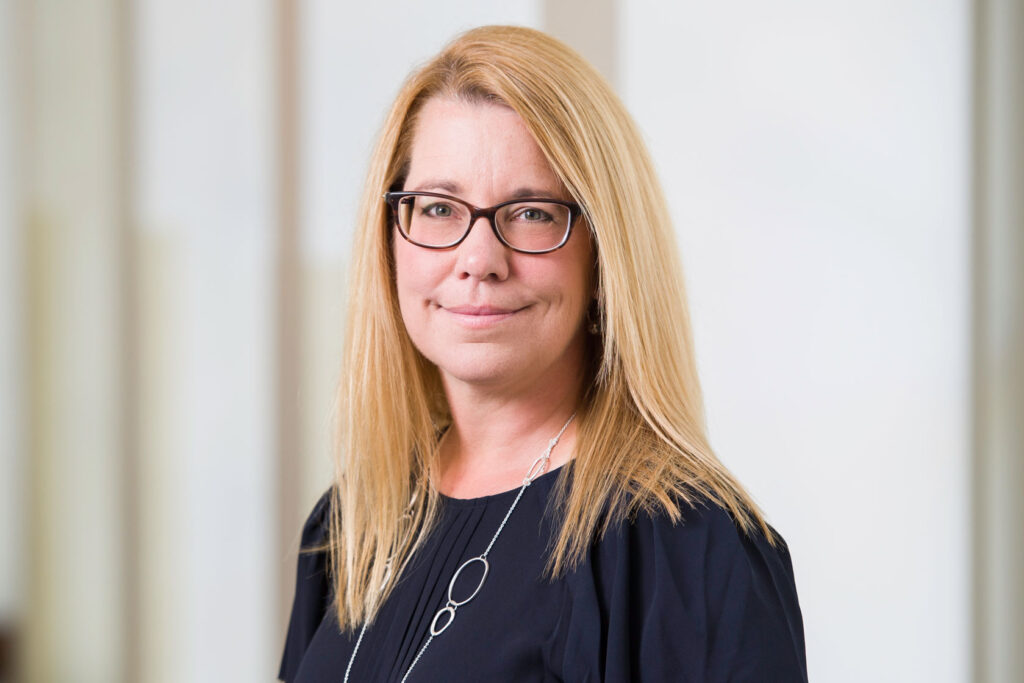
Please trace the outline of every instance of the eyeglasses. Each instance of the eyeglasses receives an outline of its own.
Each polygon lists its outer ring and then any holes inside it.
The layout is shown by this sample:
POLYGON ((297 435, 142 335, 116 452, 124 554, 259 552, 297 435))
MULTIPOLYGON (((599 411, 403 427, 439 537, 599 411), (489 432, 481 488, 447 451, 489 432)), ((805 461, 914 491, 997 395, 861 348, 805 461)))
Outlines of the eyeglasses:
POLYGON ((466 238, 478 218, 487 218, 498 240, 512 250, 523 253, 540 254, 554 251, 565 245, 569 238, 574 222, 582 213, 581 207, 575 203, 551 198, 524 198, 501 203, 489 208, 478 208, 456 197, 432 192, 386 192, 383 197, 390 207, 399 231, 406 240, 418 246, 431 249, 443 249, 455 247, 466 238))

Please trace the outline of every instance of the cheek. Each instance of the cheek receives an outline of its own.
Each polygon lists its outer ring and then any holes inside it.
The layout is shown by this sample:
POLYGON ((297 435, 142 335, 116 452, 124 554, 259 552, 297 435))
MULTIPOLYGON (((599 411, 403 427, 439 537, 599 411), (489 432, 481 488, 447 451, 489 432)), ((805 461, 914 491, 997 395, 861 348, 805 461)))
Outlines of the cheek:
POLYGON ((438 289, 444 278, 445 261, 443 255, 410 244, 398 234, 393 249, 393 260, 395 267, 395 285, 400 315, 407 334, 416 348, 433 361, 434 355, 432 350, 438 343, 435 325, 437 312, 434 307, 437 297, 438 289))
POLYGON ((427 296, 435 284, 438 264, 434 254, 410 244, 400 237, 397 237, 393 251, 393 258, 395 266, 395 280, 400 302, 410 304, 418 298, 422 299, 427 296))
POLYGON ((419 310, 417 292, 419 288, 417 285, 418 277, 415 259, 408 252, 408 245, 399 237, 394 246, 393 255, 395 286, 401 316, 407 331, 414 336, 417 328, 417 322, 416 317, 419 310))

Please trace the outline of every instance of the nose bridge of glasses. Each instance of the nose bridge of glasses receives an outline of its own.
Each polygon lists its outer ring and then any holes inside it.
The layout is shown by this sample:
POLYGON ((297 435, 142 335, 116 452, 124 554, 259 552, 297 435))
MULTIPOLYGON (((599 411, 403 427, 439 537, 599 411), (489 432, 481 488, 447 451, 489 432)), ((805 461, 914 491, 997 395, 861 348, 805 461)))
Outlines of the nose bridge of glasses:
POLYGON ((479 208, 469 205, 469 224, 466 229, 466 234, 464 239, 468 239, 470 234, 477 223, 480 219, 484 219, 488 224, 492 238, 496 240, 503 246, 505 246, 497 222, 498 221, 497 214, 499 207, 483 208, 479 208))

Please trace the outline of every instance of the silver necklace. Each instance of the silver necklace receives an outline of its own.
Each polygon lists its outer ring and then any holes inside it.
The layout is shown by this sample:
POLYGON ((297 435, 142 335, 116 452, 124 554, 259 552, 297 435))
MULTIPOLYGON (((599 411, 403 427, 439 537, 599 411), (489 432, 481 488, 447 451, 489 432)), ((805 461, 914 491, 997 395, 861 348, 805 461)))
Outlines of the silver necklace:
MULTIPOLYGON (((429 636, 417 653, 401 681, 405 683, 414 668, 435 637, 440 636, 454 621, 457 609, 473 600, 482 588, 489 571, 488 555, 528 486, 547 469, 552 451, 575 416, 574 412, 555 437, 550 440, 544 453, 535 460, 530 467, 517 494, 489 543, 482 553, 465 561, 455 572, 450 580, 446 605, 436 612, 429 629, 429 636), (453 596, 455 582, 463 570, 474 563, 481 563, 483 572, 478 584, 468 597, 460 600, 453 596)), ((348 683, 351 669, 367 627, 364 621, 345 671, 344 683, 348 683)), ((391 560, 385 566, 385 577, 379 590, 383 591, 392 577, 391 572, 391 560)))

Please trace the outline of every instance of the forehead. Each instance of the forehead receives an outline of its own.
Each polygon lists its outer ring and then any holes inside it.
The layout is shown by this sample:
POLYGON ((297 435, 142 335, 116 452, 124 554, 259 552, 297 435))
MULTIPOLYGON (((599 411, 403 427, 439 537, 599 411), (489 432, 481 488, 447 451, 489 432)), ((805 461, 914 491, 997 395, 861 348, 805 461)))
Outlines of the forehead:
POLYGON ((521 117, 509 107, 491 102, 474 102, 445 98, 433 98, 424 104, 418 115, 410 152, 409 169, 405 184, 405 190, 431 190, 463 195, 468 194, 493 196, 530 188, 547 195, 563 193, 561 184, 521 117))

